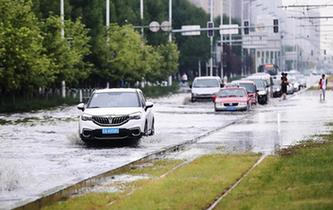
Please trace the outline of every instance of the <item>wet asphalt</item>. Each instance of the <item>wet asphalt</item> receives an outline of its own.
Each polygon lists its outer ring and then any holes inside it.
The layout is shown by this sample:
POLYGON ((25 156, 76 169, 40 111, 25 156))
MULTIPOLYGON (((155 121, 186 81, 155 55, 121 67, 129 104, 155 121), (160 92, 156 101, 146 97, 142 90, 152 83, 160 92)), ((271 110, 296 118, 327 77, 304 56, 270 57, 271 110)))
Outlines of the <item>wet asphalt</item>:
POLYGON ((65 107, 47 111, 8 115, 0 115, 0 164, 0 209, 7 209, 39 197, 46 193, 51 189, 60 188, 77 182, 81 180, 121 166, 167 146, 175 145, 192 139, 204 133, 224 126, 236 120, 245 118, 236 124, 229 126, 201 139, 195 144, 190 146, 186 150, 174 155, 185 158, 192 157, 218 150, 226 152, 259 152, 273 155, 276 150, 296 143, 300 140, 307 139, 314 135, 324 133, 328 131, 326 124, 333 119, 333 92, 327 93, 327 102, 320 102, 319 97, 319 91, 309 91, 290 97, 285 102, 278 99, 272 99, 268 105, 264 106, 259 105, 249 112, 225 113, 215 113, 211 102, 187 103, 189 95, 185 93, 159 99, 151 100, 155 103, 156 135, 151 137, 146 137, 136 144, 115 144, 104 147, 88 147, 81 142, 77 135, 77 123, 80 112, 74 107, 65 107))

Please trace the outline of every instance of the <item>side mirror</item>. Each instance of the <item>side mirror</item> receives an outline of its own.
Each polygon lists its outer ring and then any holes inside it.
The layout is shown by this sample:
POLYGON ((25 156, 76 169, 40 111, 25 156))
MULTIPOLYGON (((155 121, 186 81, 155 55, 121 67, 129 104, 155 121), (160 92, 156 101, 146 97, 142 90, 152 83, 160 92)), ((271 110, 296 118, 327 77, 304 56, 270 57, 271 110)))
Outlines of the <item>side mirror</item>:
POLYGON ((192 84, 191 84, 189 86, 192 90, 192 84))
POLYGON ((146 102, 146 105, 145 110, 146 110, 153 107, 153 103, 151 102, 146 102))
POLYGON ((221 82, 220 87, 223 88, 224 86, 223 82, 222 84, 221 82))
POLYGON ((77 105, 77 109, 78 109, 82 111, 84 111, 85 107, 85 104, 83 103, 79 103, 81 104, 77 105))

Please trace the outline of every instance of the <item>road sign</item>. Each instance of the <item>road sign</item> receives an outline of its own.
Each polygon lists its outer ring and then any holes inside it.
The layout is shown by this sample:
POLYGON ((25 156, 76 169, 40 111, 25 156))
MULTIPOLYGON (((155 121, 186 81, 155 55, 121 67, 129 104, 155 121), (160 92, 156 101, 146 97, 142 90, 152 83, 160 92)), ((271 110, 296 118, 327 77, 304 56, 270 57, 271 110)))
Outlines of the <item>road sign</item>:
POLYGON ((185 31, 181 33, 183 34, 181 35, 186 36, 197 36, 201 35, 200 29, 200 25, 186 25, 182 26, 182 31, 185 31))
POLYGON ((172 29, 170 22, 166 21, 163 21, 161 24, 161 30, 165 32, 170 32, 172 29))
POLYGON ((160 29, 160 24, 158 22, 154 21, 150 23, 149 26, 150 31, 154 32, 158 32, 160 29))
POLYGON ((231 25, 221 25, 219 26, 220 30, 220 35, 231 34, 239 34, 239 25, 235 24, 231 25))

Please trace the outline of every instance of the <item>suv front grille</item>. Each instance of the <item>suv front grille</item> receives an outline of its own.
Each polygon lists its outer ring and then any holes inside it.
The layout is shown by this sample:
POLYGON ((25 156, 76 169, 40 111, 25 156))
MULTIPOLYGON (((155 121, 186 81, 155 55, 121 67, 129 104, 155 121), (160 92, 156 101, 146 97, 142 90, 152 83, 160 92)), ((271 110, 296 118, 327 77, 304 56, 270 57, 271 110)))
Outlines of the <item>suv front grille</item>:
POLYGON ((94 123, 95 123, 102 126, 118 126, 124 124, 129 121, 129 116, 127 115, 125 116, 93 116, 92 118, 94 123))

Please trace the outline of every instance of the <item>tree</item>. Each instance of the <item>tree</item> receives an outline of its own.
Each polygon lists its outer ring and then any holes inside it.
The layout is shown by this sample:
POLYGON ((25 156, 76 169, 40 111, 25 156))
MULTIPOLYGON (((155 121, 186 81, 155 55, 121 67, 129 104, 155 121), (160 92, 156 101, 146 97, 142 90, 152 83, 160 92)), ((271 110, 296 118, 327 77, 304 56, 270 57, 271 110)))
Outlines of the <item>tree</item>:
POLYGON ((145 46, 143 41, 141 37, 132 27, 128 25, 124 26, 120 26, 116 24, 112 24, 109 29, 105 34, 105 36, 100 36, 98 40, 98 45, 97 50, 95 53, 98 57, 98 62, 101 66, 98 66, 97 74, 102 78, 103 78, 107 81, 114 81, 112 82, 123 80, 137 81, 141 79, 145 73, 145 69, 142 68, 143 65, 142 54, 144 52, 145 46))
POLYGON ((88 42, 89 42, 88 31, 84 26, 79 19, 74 22, 67 20, 65 22, 65 33, 66 37, 63 39, 60 34, 61 24, 60 18, 55 16, 51 16, 43 22, 41 27, 44 33, 44 41, 43 43, 46 49, 47 54, 52 61, 52 68, 55 70, 57 78, 56 82, 60 85, 60 81, 64 80, 68 83, 73 84, 77 84, 78 82, 87 78, 89 74, 89 63, 85 62, 84 59, 90 52, 88 42))
POLYGON ((0 35, 1 40, 0 53, 0 65, 2 69, 0 76, 0 87, 8 93, 13 92, 19 93, 26 92, 31 92, 34 87, 46 86, 55 79, 55 72, 50 67, 51 62, 45 52, 42 44, 43 40, 42 34, 38 26, 38 21, 31 9, 32 3, 28 0, 0 0, 0 24, 1 28, 0 35))
POLYGON ((174 74, 176 73, 178 69, 179 57, 179 52, 176 44, 174 43, 169 43, 162 45, 158 46, 156 50, 159 55, 161 58, 158 65, 159 69, 157 71, 156 68, 153 72, 149 72, 147 79, 151 81, 161 81, 166 80, 169 76, 174 74))

